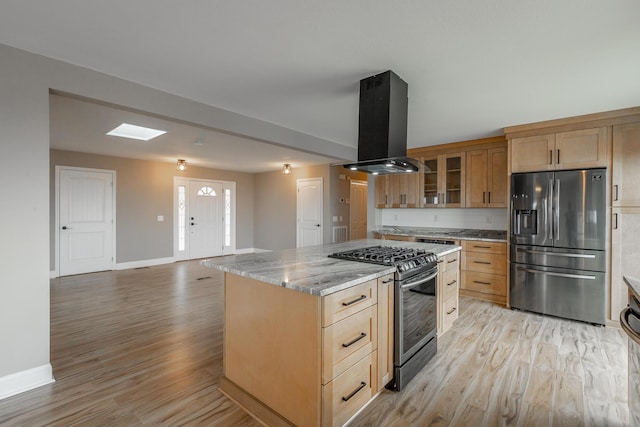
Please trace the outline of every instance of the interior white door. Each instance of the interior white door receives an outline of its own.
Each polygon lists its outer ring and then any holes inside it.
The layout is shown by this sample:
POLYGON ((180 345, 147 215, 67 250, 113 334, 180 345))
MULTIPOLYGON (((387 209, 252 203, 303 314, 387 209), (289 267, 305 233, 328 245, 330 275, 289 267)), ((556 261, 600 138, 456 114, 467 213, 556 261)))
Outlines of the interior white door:
POLYGON ((323 244, 323 179, 321 178, 301 179, 297 180, 297 247, 302 247, 323 244))
POLYGON ((224 226, 223 222, 224 204, 224 194, 222 184, 205 181, 199 181, 193 180, 189 182, 189 216, 188 220, 189 228, 189 253, 191 259, 203 258, 222 255, 224 246, 223 235, 224 226))
POLYGON ((367 237, 367 193, 368 189, 367 182, 363 181, 350 181, 350 240, 363 239, 367 237))
POLYGON ((72 169, 59 169, 59 197, 58 201, 59 213, 58 222, 60 226, 59 235, 59 276, 109 270, 113 269, 114 261, 113 244, 114 240, 113 195, 114 172, 106 171, 87 171, 72 169))

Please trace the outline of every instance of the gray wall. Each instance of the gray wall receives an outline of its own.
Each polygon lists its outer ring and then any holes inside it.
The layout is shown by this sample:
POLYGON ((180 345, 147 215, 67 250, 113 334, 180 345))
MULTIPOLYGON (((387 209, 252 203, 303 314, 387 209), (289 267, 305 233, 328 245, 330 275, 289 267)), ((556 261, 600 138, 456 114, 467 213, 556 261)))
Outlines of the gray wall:
POLYGON ((296 192, 298 179, 322 177, 324 193, 324 230, 323 237, 325 244, 331 241, 330 181, 329 170, 329 165, 319 165, 303 168, 293 168, 291 175, 283 175, 280 171, 256 174, 254 182, 254 243, 256 248, 272 250, 291 248, 296 248, 296 203, 297 197, 296 192))
POLYGON ((119 263, 169 257, 173 257, 173 176, 189 178, 211 179, 236 182, 236 249, 253 248, 253 174, 226 171, 189 166, 186 172, 180 173, 176 171, 175 163, 158 162, 56 150, 50 150, 50 242, 50 269, 55 270, 55 192, 55 166, 71 166, 112 170, 116 170, 116 262, 119 263), (164 223, 156 220, 158 214, 165 217, 164 223))
MULTIPOLYGON (((330 209, 332 220, 334 216, 338 217, 337 221, 331 223, 332 226, 347 226, 350 231, 350 206, 349 202, 350 196, 350 180, 358 180, 367 182, 368 178, 368 174, 361 172, 347 170, 341 166, 334 166, 330 168, 330 209), (345 202, 340 202, 341 198, 345 202), (342 221, 339 220, 342 216, 342 221)), ((331 243, 330 239, 324 243, 331 243)))
POLYGON ((356 149, 183 98, 104 74, 16 49, 0 44, 0 156, 4 161, 0 173, 0 187, 3 196, 0 219, 6 226, 1 238, 0 268, 2 275, 0 294, 0 379, 8 375, 49 365, 49 271, 50 267, 49 146, 49 90, 76 95, 187 122, 256 138, 286 146, 346 159, 355 159, 356 149))

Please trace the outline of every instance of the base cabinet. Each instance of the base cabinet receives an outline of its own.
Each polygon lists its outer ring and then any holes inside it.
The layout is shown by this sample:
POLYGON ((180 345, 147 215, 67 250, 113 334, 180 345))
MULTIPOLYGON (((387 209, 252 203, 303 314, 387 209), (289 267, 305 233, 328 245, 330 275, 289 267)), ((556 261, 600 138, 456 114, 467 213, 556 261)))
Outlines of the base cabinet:
POLYGON ((299 426, 341 426, 348 420, 391 380, 393 374, 394 310, 394 275, 390 274, 323 297, 318 297, 240 276, 225 273, 224 374, 220 384, 221 391, 266 425, 299 426))
POLYGON ((437 297, 438 309, 437 330, 438 336, 447 331, 458 317, 459 311, 458 312, 459 302, 458 296, 459 290, 460 266, 460 252, 456 251, 438 259, 438 270, 437 297))
POLYGON ((640 207, 631 207, 627 208, 612 208, 612 224, 611 237, 612 241, 611 252, 611 294, 610 298, 611 304, 609 318, 614 321, 618 321, 621 311, 627 306, 628 300, 628 294, 627 287, 623 280, 623 276, 640 277, 640 265, 637 260, 640 260, 640 207))
POLYGON ((462 254, 461 279, 460 295, 506 304, 507 286, 507 257, 506 252, 508 244, 501 242, 493 242, 466 240, 462 242, 463 250, 462 254))

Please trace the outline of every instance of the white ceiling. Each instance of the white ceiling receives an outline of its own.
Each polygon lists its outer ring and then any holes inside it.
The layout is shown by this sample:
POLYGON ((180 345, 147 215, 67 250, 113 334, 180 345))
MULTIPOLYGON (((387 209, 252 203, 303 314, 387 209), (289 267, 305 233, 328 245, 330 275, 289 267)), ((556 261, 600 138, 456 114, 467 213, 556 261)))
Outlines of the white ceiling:
MULTIPOLYGON (((3 0, 0 10, 0 43, 51 57, 349 146, 357 146, 358 80, 391 68, 409 84, 409 115, 408 148, 495 135, 506 126, 640 105, 640 2, 636 0, 501 0, 415 1, 327 0, 321 1, 275 0, 216 1, 120 0, 102 1, 74 0, 42 1, 28 0, 3 0)), ((162 155, 176 157, 175 147, 162 155)), ((255 150, 256 161, 265 153, 255 150)), ((190 144, 188 153, 198 154, 190 144)))

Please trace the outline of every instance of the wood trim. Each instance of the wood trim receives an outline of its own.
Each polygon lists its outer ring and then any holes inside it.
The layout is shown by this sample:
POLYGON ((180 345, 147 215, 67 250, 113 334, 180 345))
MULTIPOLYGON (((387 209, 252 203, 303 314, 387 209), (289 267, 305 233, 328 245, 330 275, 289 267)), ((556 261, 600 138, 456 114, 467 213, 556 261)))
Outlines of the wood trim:
POLYGON ((407 156, 412 158, 429 157, 435 155, 469 151, 472 150, 494 148, 507 146, 507 141, 504 135, 497 136, 479 139, 455 142, 430 146, 426 146, 409 149, 407 151, 407 156))
POLYGON ((218 390, 224 395, 234 402, 254 418, 265 426, 282 427, 295 427, 295 424, 293 424, 272 410, 267 406, 233 382, 224 376, 221 376, 218 390))
POLYGON ((497 303, 502 305, 506 305, 507 300, 505 296, 502 296, 473 291, 469 290, 461 289, 459 291, 459 296, 465 297, 469 297, 473 298, 492 302, 497 303))
POLYGON ((553 133, 597 127, 609 126, 640 121, 640 106, 623 109, 564 118, 504 127, 504 133, 508 139, 519 137, 524 137, 544 133, 553 133))

